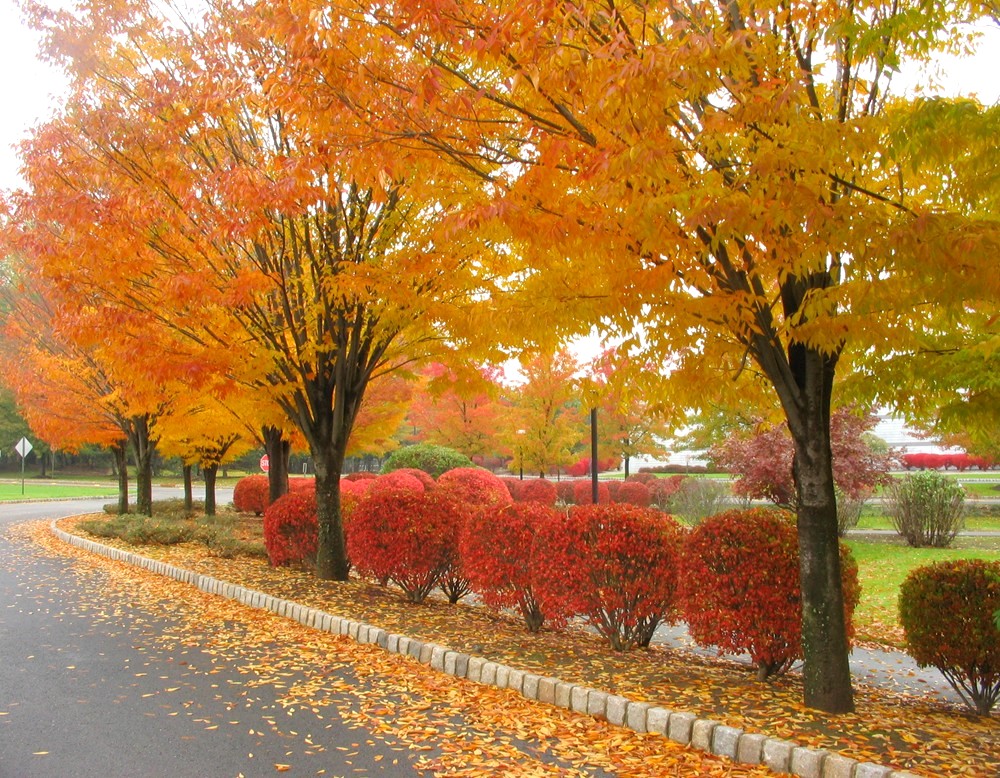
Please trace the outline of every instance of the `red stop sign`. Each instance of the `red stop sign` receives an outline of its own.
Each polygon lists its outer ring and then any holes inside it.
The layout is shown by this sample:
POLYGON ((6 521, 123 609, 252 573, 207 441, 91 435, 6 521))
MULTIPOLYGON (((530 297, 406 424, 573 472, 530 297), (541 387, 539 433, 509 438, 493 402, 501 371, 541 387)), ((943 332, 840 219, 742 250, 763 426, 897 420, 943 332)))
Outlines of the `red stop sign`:
POLYGON ((267 454, 264 454, 261 458, 259 463, 261 470, 266 474, 269 470, 269 458, 267 454))

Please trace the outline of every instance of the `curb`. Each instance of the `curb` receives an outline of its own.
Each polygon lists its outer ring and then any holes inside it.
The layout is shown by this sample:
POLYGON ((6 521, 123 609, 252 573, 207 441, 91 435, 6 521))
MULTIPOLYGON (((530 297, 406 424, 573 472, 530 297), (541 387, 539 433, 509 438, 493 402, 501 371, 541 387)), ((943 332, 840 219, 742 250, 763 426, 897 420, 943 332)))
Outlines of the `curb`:
POLYGON ((776 772, 807 778, 920 778, 916 774, 868 762, 861 762, 830 751, 800 746, 790 741, 756 734, 683 712, 632 700, 603 691, 528 672, 429 642, 424 642, 322 611, 90 540, 63 531, 53 521, 49 524, 54 535, 70 545, 183 582, 204 592, 232 599, 248 606, 264 610, 330 634, 346 636, 361 644, 373 644, 391 653, 408 656, 439 671, 455 677, 516 692, 530 700, 589 715, 640 733, 658 733, 674 742, 740 763, 765 766, 776 772))

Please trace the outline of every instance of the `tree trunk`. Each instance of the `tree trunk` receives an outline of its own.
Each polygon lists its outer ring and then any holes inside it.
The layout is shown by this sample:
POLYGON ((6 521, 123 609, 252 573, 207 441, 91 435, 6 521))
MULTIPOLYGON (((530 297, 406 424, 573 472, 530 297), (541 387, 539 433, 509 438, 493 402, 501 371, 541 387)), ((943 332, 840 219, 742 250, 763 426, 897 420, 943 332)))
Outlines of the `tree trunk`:
POLYGON ((839 541, 830 436, 830 406, 836 359, 800 345, 789 348, 789 364, 796 379, 795 401, 785 408, 794 445, 793 472, 796 484, 800 573, 803 615, 802 627, 804 696, 806 706, 830 713, 846 713, 854 710, 839 553, 839 541))
POLYGON ((269 486, 269 504, 273 502, 288 492, 290 441, 284 439, 282 429, 270 426, 262 427, 262 433, 269 462, 268 476, 269 486))
POLYGON ((111 447, 117 473, 118 483, 118 515, 126 515, 129 511, 129 498, 128 489, 129 485, 127 461, 127 442, 122 442, 111 447))
POLYGON ((214 463, 203 467, 203 471, 205 486, 204 513, 206 517, 214 517, 216 514, 216 479, 219 467, 218 463, 214 463))
POLYGON ((189 464, 183 464, 184 503, 185 512, 189 514, 193 513, 193 494, 192 473, 193 467, 189 464))
POLYGON ((152 516, 152 463, 155 450, 155 443, 150 434, 150 420, 148 415, 132 417, 131 422, 132 430, 129 437, 136 463, 136 477, 137 489, 136 512, 143 515, 152 516))
POLYGON ((338 457, 332 449, 325 451, 312 451, 315 470, 318 529, 317 576, 322 579, 342 581, 348 580, 349 570, 341 513, 340 474, 343 457, 338 457))

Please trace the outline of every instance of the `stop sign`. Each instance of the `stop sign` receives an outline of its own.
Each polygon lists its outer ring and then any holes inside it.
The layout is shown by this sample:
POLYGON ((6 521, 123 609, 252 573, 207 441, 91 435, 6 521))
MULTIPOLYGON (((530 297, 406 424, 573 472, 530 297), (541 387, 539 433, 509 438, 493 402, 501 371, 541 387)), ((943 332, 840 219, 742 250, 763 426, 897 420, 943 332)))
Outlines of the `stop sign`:
POLYGON ((259 463, 261 470, 266 474, 269 470, 269 458, 267 454, 264 454, 260 459, 259 463))

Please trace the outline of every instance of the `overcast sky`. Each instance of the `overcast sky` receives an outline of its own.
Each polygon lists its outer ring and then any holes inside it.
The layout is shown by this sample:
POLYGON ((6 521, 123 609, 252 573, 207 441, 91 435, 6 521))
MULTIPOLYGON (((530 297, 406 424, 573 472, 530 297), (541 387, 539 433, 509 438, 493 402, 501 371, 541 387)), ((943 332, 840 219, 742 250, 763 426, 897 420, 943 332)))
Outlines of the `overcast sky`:
MULTIPOLYGON (((10 189, 21 183, 16 173, 19 165, 13 146, 23 139, 32 126, 49 116, 58 104, 65 82, 56 69, 44 64, 37 59, 38 37, 21 23, 21 15, 14 0, 0 0, 0 114, 0 189, 10 189)), ((976 93, 984 103, 991 104, 1000 100, 1000 29, 993 25, 988 30, 987 37, 979 46, 980 56, 973 60, 945 62, 939 70, 946 90, 951 93, 976 93)), ((928 84, 929 74, 907 74, 906 82, 911 85, 928 84)))

